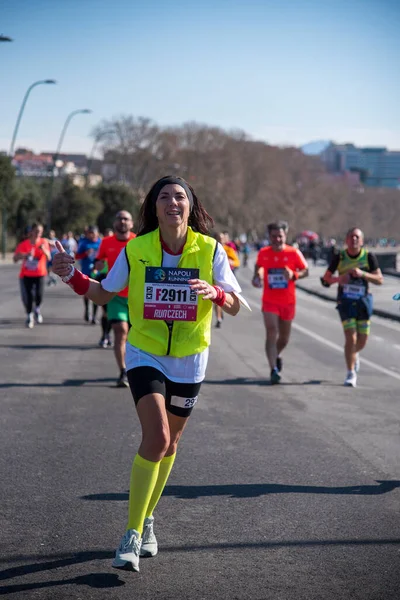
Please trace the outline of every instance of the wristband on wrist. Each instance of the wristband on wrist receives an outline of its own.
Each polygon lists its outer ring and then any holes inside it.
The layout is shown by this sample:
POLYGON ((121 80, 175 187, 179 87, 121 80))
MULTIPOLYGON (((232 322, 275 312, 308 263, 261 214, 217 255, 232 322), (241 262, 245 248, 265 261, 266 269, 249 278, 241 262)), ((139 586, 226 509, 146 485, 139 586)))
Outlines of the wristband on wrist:
POLYGON ((217 294, 216 298, 211 301, 218 306, 222 307, 225 303, 226 298, 226 294, 224 290, 221 287, 217 286, 213 286, 217 293, 217 294))
POLYGON ((296 281, 299 279, 299 273, 294 271, 293 270, 293 274, 292 278, 295 282, 296 281))
POLYGON ((70 274, 62 279, 66 283, 79 295, 84 295, 89 291, 90 281, 89 277, 73 267, 70 274))
POLYGON ((69 274, 67 276, 61 277, 61 279, 64 283, 68 283, 70 281, 74 274, 76 269, 75 268, 72 264, 71 266, 71 270, 69 274))

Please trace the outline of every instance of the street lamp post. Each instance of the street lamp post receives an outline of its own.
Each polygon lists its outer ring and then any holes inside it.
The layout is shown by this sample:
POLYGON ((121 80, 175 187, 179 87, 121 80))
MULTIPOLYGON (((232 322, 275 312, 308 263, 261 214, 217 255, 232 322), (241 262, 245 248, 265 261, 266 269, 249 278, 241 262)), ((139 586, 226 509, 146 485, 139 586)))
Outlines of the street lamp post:
POLYGON ((52 200, 54 180, 54 172, 56 165, 56 163, 59 157, 63 141, 70 122, 75 115, 80 114, 90 114, 92 111, 89 109, 79 109, 73 111, 68 115, 61 132, 56 151, 53 157, 52 173, 49 188, 47 204, 47 212, 46 227, 48 232, 51 228, 52 208, 52 200))
POLYGON ((19 127, 20 123, 25 107, 27 101, 31 91, 34 87, 43 84, 56 84, 56 81, 52 79, 43 80, 37 81, 30 85, 26 92, 19 112, 15 126, 10 147, 9 154, 12 160, 14 150, 15 142, 19 127))
MULTIPOLYGON (((6 252, 7 236, 6 238, 7 229, 6 224, 7 216, 6 209, 4 206, 2 209, 2 258, 5 259, 6 252)), ((8 36, 6 36, 2 34, 0 34, 0 42, 11 42, 14 40, 8 36)))
MULTIPOLYGON (((56 84, 56 80, 51 79, 37 81, 30 85, 25 94, 18 115, 16 123, 14 129, 10 147, 9 152, 9 156, 11 162, 13 158, 13 156, 16 138, 23 113, 29 96, 32 89, 37 86, 43 84, 56 84)), ((7 211, 5 206, 3 206, 2 213, 2 255, 4 260, 6 254, 7 238, 7 211)))

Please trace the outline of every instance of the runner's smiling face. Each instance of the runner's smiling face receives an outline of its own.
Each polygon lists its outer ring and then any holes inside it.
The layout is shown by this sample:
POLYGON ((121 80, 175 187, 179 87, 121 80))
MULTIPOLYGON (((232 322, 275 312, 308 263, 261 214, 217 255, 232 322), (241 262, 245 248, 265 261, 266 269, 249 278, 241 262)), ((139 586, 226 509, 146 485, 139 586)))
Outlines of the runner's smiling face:
POLYGON ((363 245, 363 234, 361 230, 356 228, 349 232, 346 239, 346 243, 349 253, 353 255, 357 255, 360 251, 363 245))
POLYGON ((286 233, 283 229, 274 229, 269 232, 270 243, 273 249, 273 250, 277 251, 282 250, 287 238, 286 233))
POLYGON ((190 212, 190 204, 184 188, 177 184, 167 184, 159 192, 156 203, 156 213, 160 227, 178 227, 183 225, 187 225, 190 212))

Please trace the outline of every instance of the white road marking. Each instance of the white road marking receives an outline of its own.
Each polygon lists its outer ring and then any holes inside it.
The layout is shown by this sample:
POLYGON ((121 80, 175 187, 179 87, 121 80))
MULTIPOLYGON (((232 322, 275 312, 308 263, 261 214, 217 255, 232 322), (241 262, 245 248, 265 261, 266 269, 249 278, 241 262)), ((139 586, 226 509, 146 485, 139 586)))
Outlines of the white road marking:
POLYGON ((370 336, 372 340, 373 339, 378 342, 383 342, 385 341, 384 338, 381 337, 374 334, 373 334, 370 336))
MULTIPOLYGON (((343 347, 342 347, 303 327, 294 322, 293 321, 292 327, 305 335, 306 335, 343 354, 343 347)), ((400 374, 396 373, 377 364, 364 358, 360 359, 361 364, 364 364, 384 374, 392 377, 400 381, 400 374)))
POLYGON ((399 323, 395 321, 391 321, 387 319, 373 315, 372 319, 372 323, 378 323, 379 325, 395 331, 400 333, 400 325, 399 323))

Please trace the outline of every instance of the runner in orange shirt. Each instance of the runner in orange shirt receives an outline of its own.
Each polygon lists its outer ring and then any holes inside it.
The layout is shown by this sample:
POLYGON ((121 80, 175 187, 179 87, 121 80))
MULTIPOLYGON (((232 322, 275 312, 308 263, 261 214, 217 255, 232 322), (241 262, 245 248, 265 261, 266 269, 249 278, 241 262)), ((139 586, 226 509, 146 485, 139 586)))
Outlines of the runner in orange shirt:
POLYGON ((286 244, 288 226, 286 222, 280 221, 268 225, 270 244, 259 251, 255 267, 252 283, 254 287, 262 287, 262 279, 264 283, 264 287, 262 303, 262 308, 266 333, 266 353, 271 371, 271 384, 278 384, 281 378, 280 373, 282 369, 282 359, 280 355, 289 342, 292 321, 295 315, 295 305, 296 301, 295 280, 308 276, 308 264, 300 251, 286 244))
MULTIPOLYGON (((225 233, 217 233, 215 236, 216 240, 222 245, 227 255, 230 267, 233 273, 234 273, 240 265, 240 261, 238 253, 234 249, 235 244, 232 242, 230 242, 229 234, 225 233)), ((216 324, 216 328, 221 328, 222 323, 223 319, 223 311, 221 307, 215 304, 216 317, 217 319, 216 324)))
MULTIPOLYGON (((117 364, 120 370, 120 375, 117 381, 117 387, 129 387, 126 371, 125 358, 125 349, 129 327, 128 298, 128 286, 107 303, 107 318, 112 327, 114 334, 114 352, 117 364)), ((104 262, 107 262, 109 272, 120 254, 130 240, 137 236, 130 231, 133 227, 133 221, 132 216, 128 211, 121 210, 116 215, 113 226, 114 234, 103 238, 97 254, 95 267, 100 272, 104 267, 104 262)))
POLYGON ((29 237, 18 244, 13 257, 14 262, 23 261, 20 273, 20 287, 22 300, 27 313, 26 326, 31 329, 34 327, 34 321, 40 324, 43 320, 40 310, 43 297, 44 281, 47 274, 47 261, 50 260, 50 249, 48 241, 42 237, 43 233, 43 226, 39 224, 34 223, 29 233, 29 237), (33 305, 35 302, 35 310, 33 313, 33 305))

